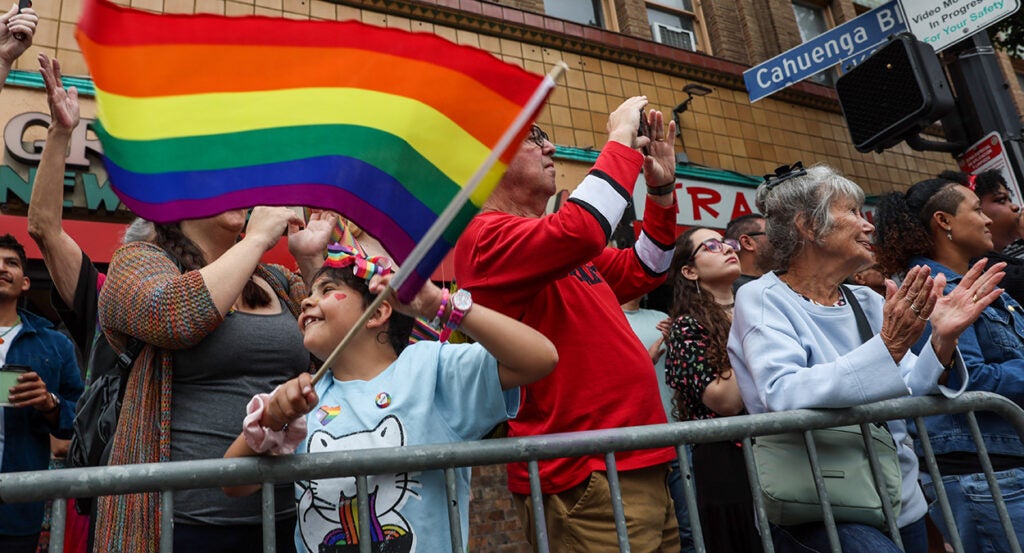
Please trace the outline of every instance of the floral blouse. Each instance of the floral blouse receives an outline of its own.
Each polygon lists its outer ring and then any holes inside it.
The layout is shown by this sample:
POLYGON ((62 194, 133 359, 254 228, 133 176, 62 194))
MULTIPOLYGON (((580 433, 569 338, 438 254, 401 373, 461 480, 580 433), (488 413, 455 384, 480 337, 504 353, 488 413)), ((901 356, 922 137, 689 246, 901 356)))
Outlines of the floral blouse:
POLYGON ((673 320, 670 331, 665 366, 666 383, 678 393, 679 401, 691 420, 714 418, 720 416, 703 404, 702 396, 707 387, 717 379, 715 369, 711 367, 705 354, 709 338, 706 329, 689 315, 683 315, 673 320))

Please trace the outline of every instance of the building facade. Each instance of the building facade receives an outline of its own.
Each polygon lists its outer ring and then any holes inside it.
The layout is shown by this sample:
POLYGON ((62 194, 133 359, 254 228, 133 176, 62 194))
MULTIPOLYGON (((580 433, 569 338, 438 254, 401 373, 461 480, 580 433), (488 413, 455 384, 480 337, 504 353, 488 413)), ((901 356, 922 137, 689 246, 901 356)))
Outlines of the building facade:
MULTIPOLYGON (((743 85, 742 72, 882 3, 876 0, 334 0, 121 0, 116 3, 154 12, 270 16, 303 19, 359 20, 370 24, 438 34, 458 43, 475 46, 536 73, 546 73, 560 60, 570 68, 537 120, 558 147, 556 159, 559 189, 571 191, 589 168, 606 139, 607 114, 629 95, 646 94, 652 106, 669 114, 676 108, 679 125, 677 178, 682 184, 679 225, 703 224, 721 229, 730 218, 752 211, 754 190, 761 174, 795 161, 832 164, 872 195, 897 190, 956 165, 948 154, 914 151, 903 143, 883 153, 861 154, 853 148, 833 87, 835 72, 817 76, 752 104, 743 85), (700 95, 683 92, 688 85, 699 85, 700 95)), ((66 218, 77 220, 68 229, 95 261, 108 262, 128 213, 118 207, 100 160, 98 143, 87 123, 96 116, 89 73, 73 35, 82 0, 55 0, 35 3, 41 19, 33 47, 18 61, 0 100, 0 121, 4 121, 4 156, 0 170, 0 232, 12 232, 29 245, 24 217, 48 117, 44 90, 35 69, 38 51, 61 60, 67 80, 82 90, 82 124, 67 155, 66 218)), ((527 551, 499 466, 477 470, 470 549, 477 551, 527 551)), ((1016 70, 1024 71, 1024 65, 1004 57, 1002 67, 1019 106, 1024 100, 1016 70)), ((46 279, 37 263, 35 277, 46 279)))

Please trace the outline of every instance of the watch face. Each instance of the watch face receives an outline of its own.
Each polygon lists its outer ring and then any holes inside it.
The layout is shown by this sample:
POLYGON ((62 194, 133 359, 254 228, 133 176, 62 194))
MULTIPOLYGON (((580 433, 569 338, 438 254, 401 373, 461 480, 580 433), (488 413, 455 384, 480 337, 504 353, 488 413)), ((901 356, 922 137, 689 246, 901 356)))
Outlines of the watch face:
POLYGON ((472 305, 472 297, 470 291, 463 289, 459 289, 451 298, 452 304, 454 308, 464 312, 468 310, 472 305))

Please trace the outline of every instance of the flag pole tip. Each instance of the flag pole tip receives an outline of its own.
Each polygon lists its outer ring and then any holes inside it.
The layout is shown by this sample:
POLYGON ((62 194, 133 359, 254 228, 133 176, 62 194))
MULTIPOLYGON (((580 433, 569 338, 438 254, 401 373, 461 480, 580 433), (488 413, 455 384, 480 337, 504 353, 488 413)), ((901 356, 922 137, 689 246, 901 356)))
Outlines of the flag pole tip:
POLYGON ((564 74, 569 70, 569 66, 565 62, 560 60, 555 65, 552 69, 549 74, 552 80, 559 81, 564 74))

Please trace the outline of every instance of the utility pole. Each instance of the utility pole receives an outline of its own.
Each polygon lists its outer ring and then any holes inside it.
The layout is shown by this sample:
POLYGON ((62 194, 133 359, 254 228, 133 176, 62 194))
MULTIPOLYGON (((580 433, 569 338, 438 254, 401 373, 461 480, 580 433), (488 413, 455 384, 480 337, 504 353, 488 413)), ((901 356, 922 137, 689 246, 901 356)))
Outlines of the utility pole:
POLYGON ((1019 114, 1010 94, 1008 85, 999 64, 987 32, 982 30, 960 43, 949 48, 944 54, 954 59, 946 66, 956 95, 961 125, 944 124, 948 140, 973 144, 994 130, 1000 134, 1015 177, 1018 183, 1024 183, 1024 144, 1022 140, 1022 126, 1019 114))

